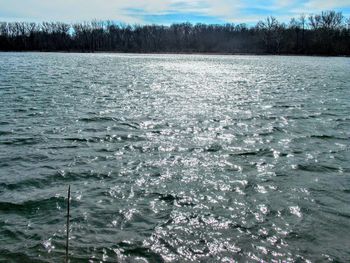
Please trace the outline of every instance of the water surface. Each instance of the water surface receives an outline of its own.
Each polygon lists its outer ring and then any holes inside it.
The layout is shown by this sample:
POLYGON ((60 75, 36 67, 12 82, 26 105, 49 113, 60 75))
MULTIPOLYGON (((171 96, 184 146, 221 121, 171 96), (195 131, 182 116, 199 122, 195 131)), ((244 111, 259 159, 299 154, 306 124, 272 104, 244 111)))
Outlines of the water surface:
POLYGON ((350 261, 350 83, 350 58, 246 56, 157 55, 0 53, 0 262, 61 262, 65 253, 65 229, 66 193, 68 185, 72 187, 70 257, 72 262, 137 262, 186 261, 223 262, 242 261, 295 262, 332 260, 342 262, 350 261))

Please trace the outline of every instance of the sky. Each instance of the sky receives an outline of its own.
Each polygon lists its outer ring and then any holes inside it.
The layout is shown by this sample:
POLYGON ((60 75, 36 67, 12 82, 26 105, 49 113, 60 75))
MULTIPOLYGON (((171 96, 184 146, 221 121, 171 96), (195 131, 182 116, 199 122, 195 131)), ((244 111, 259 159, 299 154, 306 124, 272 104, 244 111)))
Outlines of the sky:
POLYGON ((184 22, 213 24, 232 23, 240 23, 253 24, 271 15, 277 17, 280 21, 287 22, 293 17, 297 17, 301 14, 319 13, 323 10, 331 10, 342 11, 346 17, 350 17, 350 0, 268 0, 264 1, 256 0, 249 0, 245 1, 241 0, 0 0, 0 21, 31 21, 35 22, 48 21, 78 22, 92 20, 111 20, 122 23, 133 24, 161 24, 168 25, 174 23, 184 22))

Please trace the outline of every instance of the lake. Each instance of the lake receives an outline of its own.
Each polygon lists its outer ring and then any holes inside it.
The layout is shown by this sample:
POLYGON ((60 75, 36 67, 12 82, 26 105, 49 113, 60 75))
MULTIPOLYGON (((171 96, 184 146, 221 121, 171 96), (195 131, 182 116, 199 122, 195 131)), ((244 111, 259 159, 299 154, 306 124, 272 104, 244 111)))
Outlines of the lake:
POLYGON ((65 255, 67 188, 71 184, 70 262, 138 262, 199 261, 210 262, 259 261, 276 262, 350 261, 350 58, 274 56, 159 55, 121 54, 0 53, 0 262, 63 262, 65 255))

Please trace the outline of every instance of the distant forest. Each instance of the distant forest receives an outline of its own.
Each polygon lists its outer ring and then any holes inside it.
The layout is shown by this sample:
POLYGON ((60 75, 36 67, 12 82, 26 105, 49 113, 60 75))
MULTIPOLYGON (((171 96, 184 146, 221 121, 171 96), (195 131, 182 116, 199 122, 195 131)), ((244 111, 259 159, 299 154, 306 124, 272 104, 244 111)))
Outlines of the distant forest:
POLYGON ((291 19, 289 23, 280 23, 275 17, 269 17, 253 26, 248 26, 244 24, 217 24, 213 25, 182 23, 169 26, 157 25, 129 25, 119 24, 112 21, 96 21, 72 24, 57 22, 32 23, 24 22, 0 22, 0 51, 54 51, 77 52, 105 52, 170 53, 218 53, 241 54, 294 54, 317 55, 350 55, 350 18, 346 19, 341 12, 325 11, 320 14, 307 16, 303 15, 297 18, 291 19))

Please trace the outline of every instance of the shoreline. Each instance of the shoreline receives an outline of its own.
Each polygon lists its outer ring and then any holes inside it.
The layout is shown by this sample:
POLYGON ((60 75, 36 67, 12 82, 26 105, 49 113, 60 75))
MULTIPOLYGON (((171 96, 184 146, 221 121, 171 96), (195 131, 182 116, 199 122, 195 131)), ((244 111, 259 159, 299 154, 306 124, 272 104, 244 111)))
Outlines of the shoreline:
POLYGON ((309 54, 292 54, 288 53, 284 54, 280 54, 258 53, 239 53, 217 52, 133 52, 111 51, 54 51, 50 51, 28 50, 13 50, 11 51, 7 50, 5 51, 0 49, 0 53, 47 53, 78 54, 108 54, 141 55, 182 55, 215 56, 215 55, 220 56, 278 56, 287 56, 294 57, 292 56, 311 57, 330 57, 328 58, 335 57, 333 58, 340 57, 349 58, 350 55, 331 55, 309 54))

